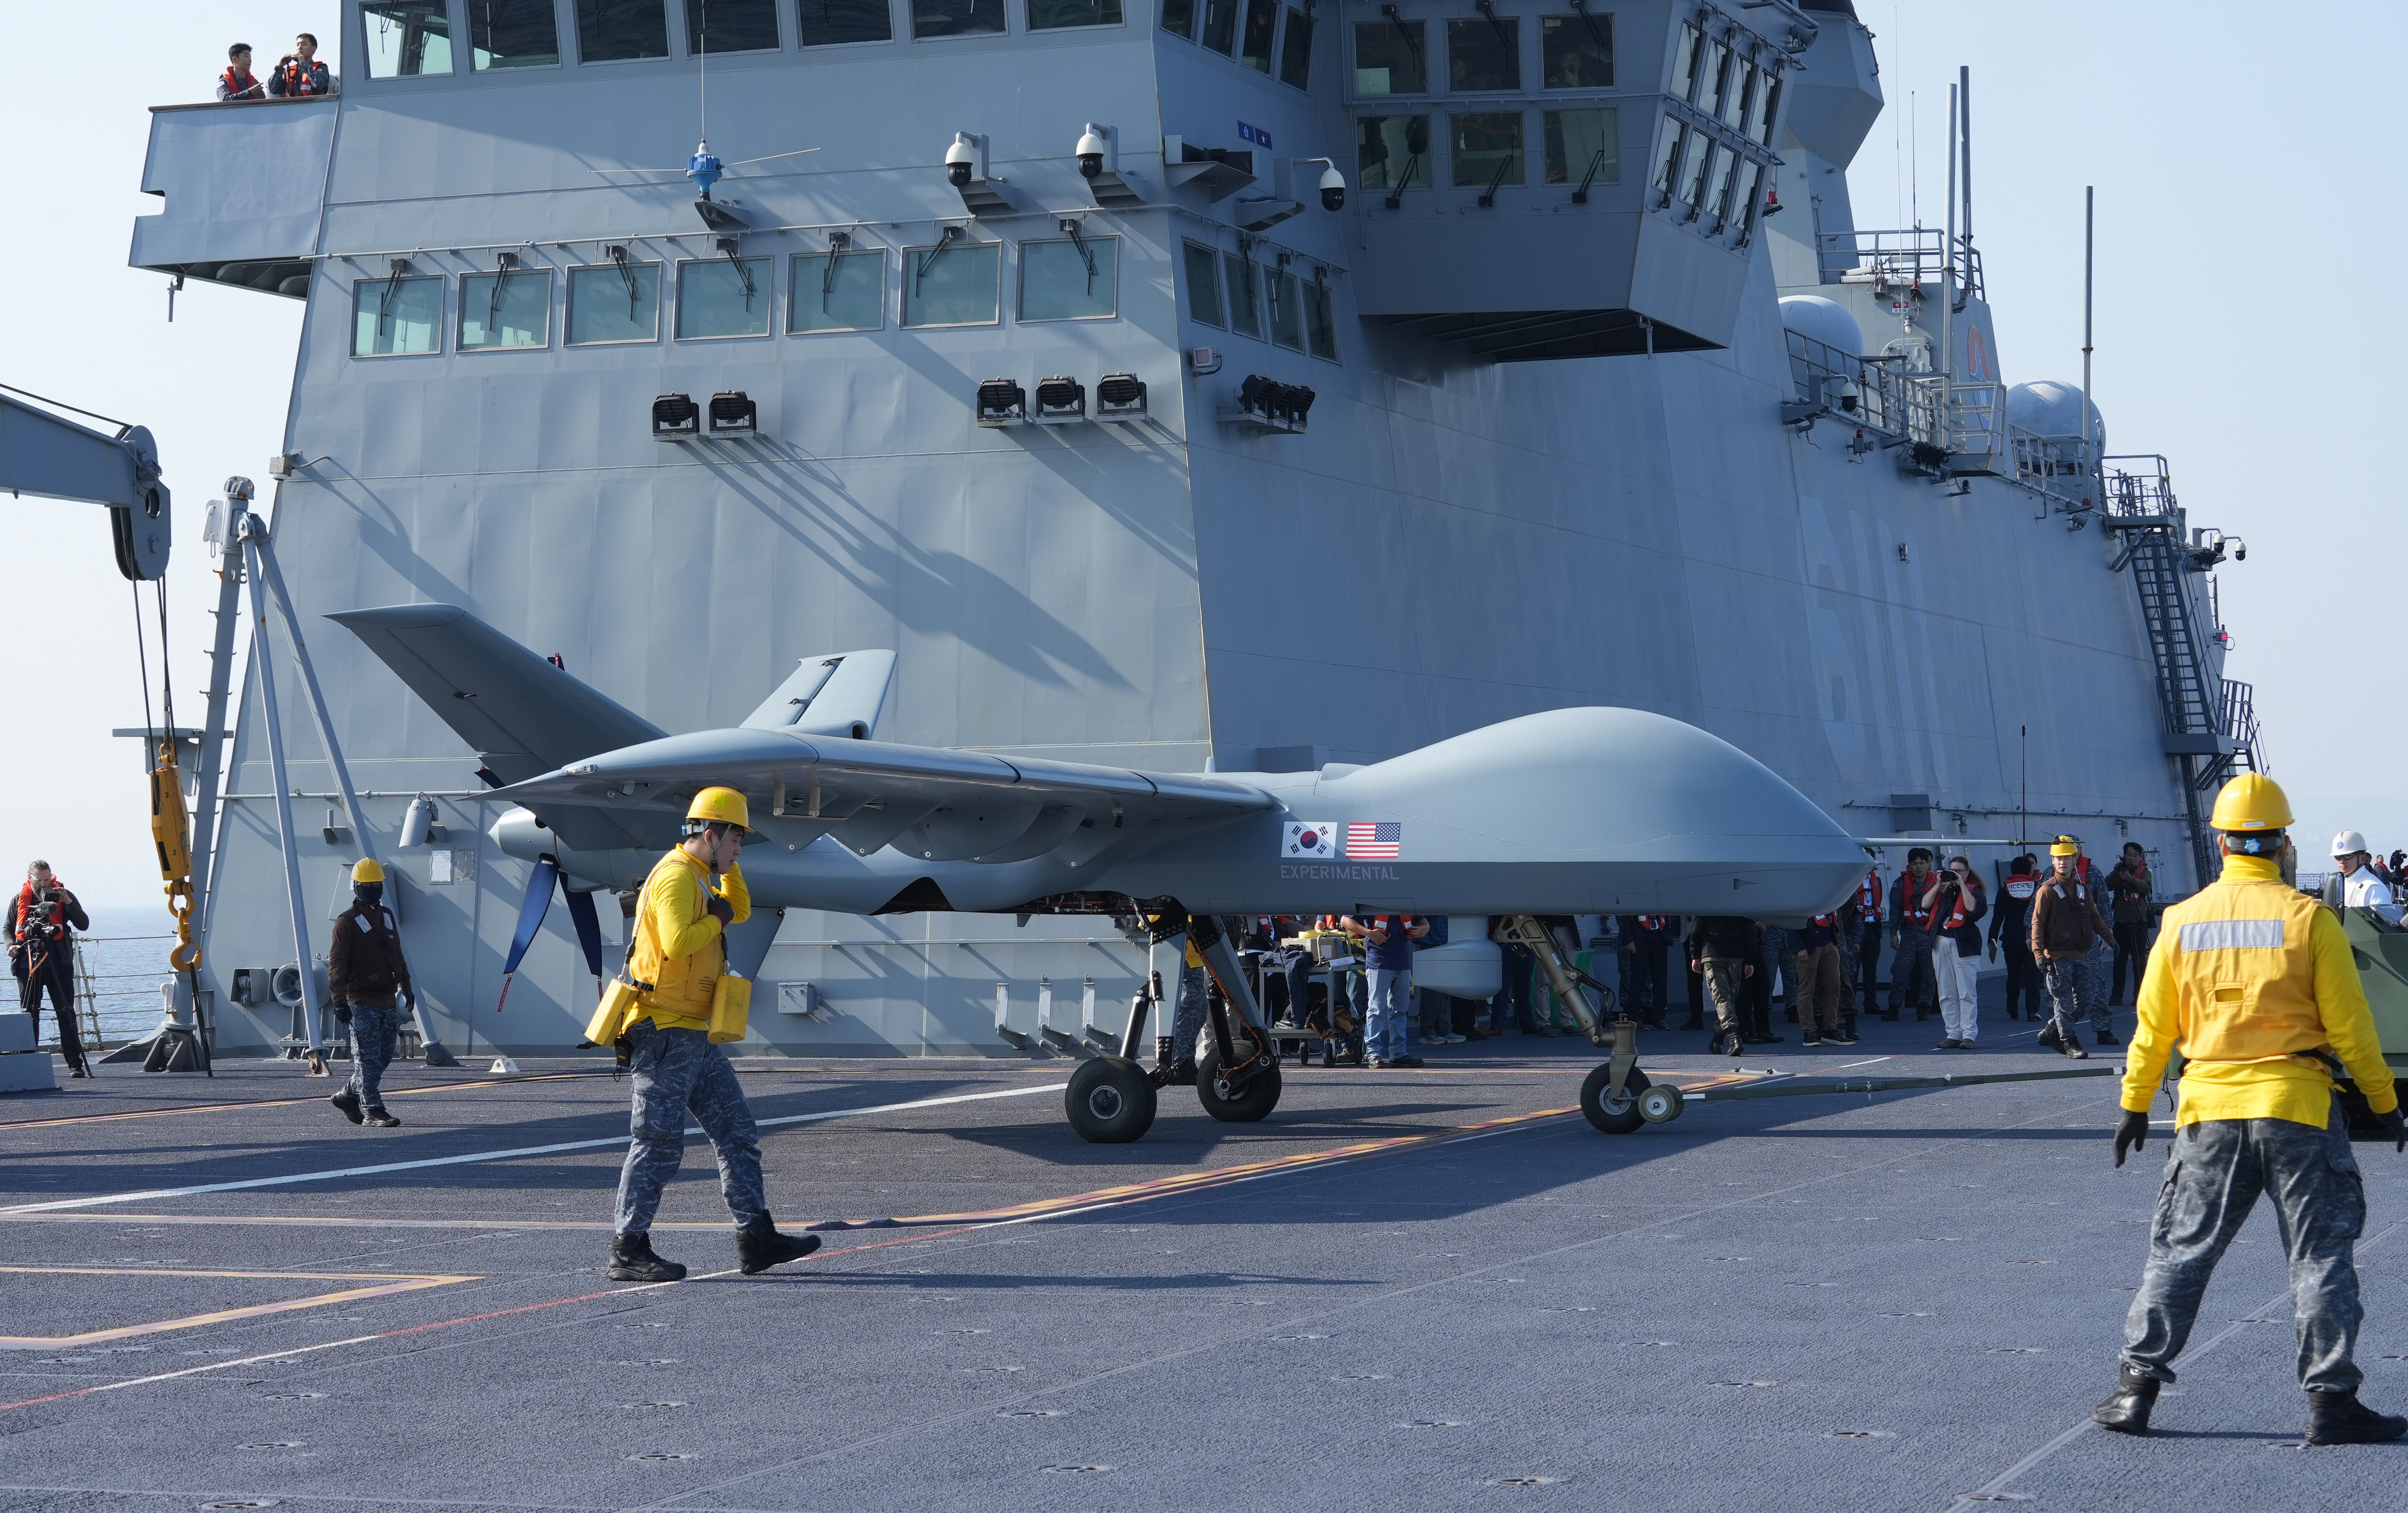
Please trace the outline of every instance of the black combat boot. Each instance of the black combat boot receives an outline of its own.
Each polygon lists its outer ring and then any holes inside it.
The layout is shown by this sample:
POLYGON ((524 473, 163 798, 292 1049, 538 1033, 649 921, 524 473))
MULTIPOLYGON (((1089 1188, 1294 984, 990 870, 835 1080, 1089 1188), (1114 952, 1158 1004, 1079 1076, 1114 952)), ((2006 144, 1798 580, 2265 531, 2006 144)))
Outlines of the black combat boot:
MULTIPOLYGON (((2118 1389, 2093 1410, 2092 1420, 2110 1431, 2137 1435, 2146 1434, 2161 1384, 2158 1379, 2137 1371, 2128 1364, 2121 1369, 2118 1389)), ((2312 1405, 2319 1394, 2310 1393, 2312 1405)))
POLYGON ((2061 1039, 2057 1047, 2061 1054, 2071 1060, 2088 1060, 2088 1052, 2082 1048, 2076 1035, 2071 1034, 2067 1034, 2061 1039))
POLYGON ((2309 1420, 2304 1436, 2307 1443, 2319 1445, 2383 1443, 2398 1439, 2408 1433, 2408 1418, 2381 1414, 2361 1405, 2353 1392, 2309 1392, 2309 1420))
POLYGON ((347 1087, 330 1097, 328 1101, 352 1123, 361 1124, 364 1119, 362 1105, 357 1095, 347 1087))
POLYGON ((2043 1022, 2035 1038, 2038 1045, 2043 1048, 2055 1049, 2061 1044, 2061 1036, 2053 1019, 2043 1022))
POLYGON ((1171 1064, 1166 1081, 1166 1085, 1177 1087, 1192 1087, 1197 1084, 1197 1067, 1194 1060, 1178 1060, 1171 1064))
POLYGON ((657 1283, 681 1280, 688 1274, 684 1265, 658 1258, 650 1246, 648 1233, 614 1235, 611 1244, 611 1261, 605 1274, 609 1280, 657 1283))
POLYGON ((401 1121, 382 1106, 363 1109, 362 1122, 370 1127, 388 1128, 400 1127, 401 1121))
POLYGON ((815 1235, 785 1235, 776 1230, 772 1217, 765 1212, 759 1218, 737 1230, 740 1273, 747 1276, 755 1275, 776 1265, 806 1257, 820 1249, 821 1238, 815 1235))
POLYGON ((2120 1046, 2120 1042, 2110 1031, 2100 1030, 2094 1034, 2095 1044, 2102 1048, 2120 1046))

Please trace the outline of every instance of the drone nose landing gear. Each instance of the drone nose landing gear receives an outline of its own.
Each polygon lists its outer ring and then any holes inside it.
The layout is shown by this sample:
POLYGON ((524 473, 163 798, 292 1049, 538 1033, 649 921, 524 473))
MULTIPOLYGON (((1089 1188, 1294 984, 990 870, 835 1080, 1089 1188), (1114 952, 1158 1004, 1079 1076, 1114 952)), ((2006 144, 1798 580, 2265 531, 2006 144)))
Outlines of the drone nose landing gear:
POLYGON ((1637 1023, 1618 1008, 1612 990, 1566 963, 1555 935, 1533 916, 1510 916, 1505 926, 1506 940, 1531 949, 1557 998, 1573 1015, 1594 1045, 1610 1049, 1610 1059, 1584 1078, 1579 1104, 1585 1118, 1601 1133, 1630 1134, 1645 1123, 1664 1123, 1680 1117, 1684 1098, 1678 1087, 1653 1085, 1637 1064, 1637 1023), (1600 1004, 1615 1011, 1611 1022, 1601 1022, 1583 988, 1596 990, 1600 1004))

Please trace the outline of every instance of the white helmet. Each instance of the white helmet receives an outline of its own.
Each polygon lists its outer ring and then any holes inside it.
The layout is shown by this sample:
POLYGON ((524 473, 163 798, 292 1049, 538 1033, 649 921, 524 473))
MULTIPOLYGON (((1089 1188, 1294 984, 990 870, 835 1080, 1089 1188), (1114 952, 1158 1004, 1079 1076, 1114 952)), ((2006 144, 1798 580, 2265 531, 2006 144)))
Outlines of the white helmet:
POLYGON ((2347 829, 2338 834, 2333 840, 2331 853, 2336 858, 2354 852, 2369 851, 2370 848, 2361 833, 2354 829, 2347 829))

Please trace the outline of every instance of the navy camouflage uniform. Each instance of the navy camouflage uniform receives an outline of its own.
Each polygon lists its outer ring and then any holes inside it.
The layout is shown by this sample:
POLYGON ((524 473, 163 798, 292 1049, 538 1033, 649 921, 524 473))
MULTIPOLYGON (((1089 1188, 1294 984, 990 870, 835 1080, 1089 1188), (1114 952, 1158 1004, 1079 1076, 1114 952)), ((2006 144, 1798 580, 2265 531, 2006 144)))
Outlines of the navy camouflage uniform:
POLYGON ((681 1167, 688 1113, 712 1141, 719 1166, 723 1196, 738 1227, 749 1225, 767 1213, 756 1125, 728 1059, 702 1029, 661 1028, 648 1019, 634 1022, 625 1035, 632 1047, 628 1066, 633 1084, 631 1141, 619 1185, 614 1229, 622 1236, 648 1233, 665 1187, 681 1167))
POLYGON ((400 995, 414 993, 394 916, 382 903, 356 902, 334 922, 328 955, 328 999, 333 1006, 348 1006, 352 1067, 346 1090, 366 1112, 382 1113, 380 1080, 394 1056, 400 1021, 400 995))

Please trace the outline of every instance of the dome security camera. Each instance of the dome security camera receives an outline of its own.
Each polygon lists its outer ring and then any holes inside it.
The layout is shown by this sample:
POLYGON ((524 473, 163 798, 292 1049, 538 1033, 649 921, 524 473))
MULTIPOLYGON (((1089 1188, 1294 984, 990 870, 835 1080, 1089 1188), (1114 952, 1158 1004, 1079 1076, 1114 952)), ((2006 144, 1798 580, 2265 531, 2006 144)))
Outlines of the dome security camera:
POLYGON ((954 141, 946 152, 944 160, 950 182, 957 189, 968 187, 972 178, 977 155, 966 134, 957 134, 954 141))
POLYGON ((1099 177, 1103 169, 1103 159, 1108 144, 1096 131, 1091 127, 1079 137, 1074 150, 1078 169, 1082 178, 1092 180, 1099 177))
POLYGON ((1335 212, 1341 209, 1345 202, 1346 185, 1343 176, 1333 164, 1328 164, 1319 180, 1321 201, 1326 210, 1335 212))

